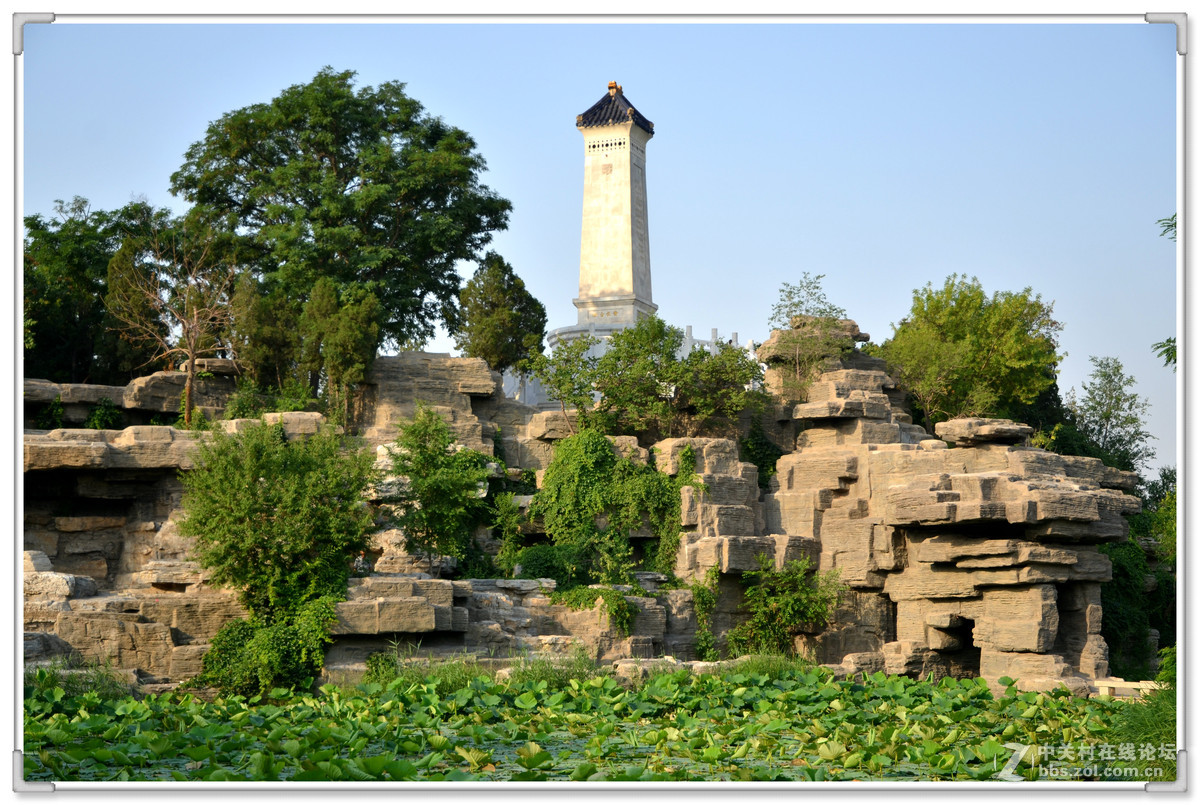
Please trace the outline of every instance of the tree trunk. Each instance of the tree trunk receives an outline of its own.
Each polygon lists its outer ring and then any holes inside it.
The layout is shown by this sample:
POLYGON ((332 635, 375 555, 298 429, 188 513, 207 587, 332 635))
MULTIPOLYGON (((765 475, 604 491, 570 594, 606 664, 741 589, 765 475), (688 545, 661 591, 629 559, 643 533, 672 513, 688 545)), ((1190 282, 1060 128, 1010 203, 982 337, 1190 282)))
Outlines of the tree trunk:
POLYGON ((560 406, 568 427, 568 429, 571 435, 575 435, 575 431, 568 414, 564 402, 560 399, 560 406))
POLYGON ((196 373, 195 364, 195 353, 191 352, 188 356, 184 398, 184 427, 190 429, 192 420, 192 414, 194 387, 196 373))

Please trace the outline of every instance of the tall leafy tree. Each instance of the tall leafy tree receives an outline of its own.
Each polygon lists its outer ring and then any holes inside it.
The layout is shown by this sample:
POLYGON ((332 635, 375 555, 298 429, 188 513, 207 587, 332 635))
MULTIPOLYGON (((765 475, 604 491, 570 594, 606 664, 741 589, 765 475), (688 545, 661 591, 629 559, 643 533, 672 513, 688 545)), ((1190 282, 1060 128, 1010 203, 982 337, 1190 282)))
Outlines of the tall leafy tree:
POLYGON ((914 292, 912 310, 894 329, 893 336, 878 349, 923 413, 927 429, 937 422, 960 416, 1007 416, 1032 402, 1053 383, 1058 362, 1057 335, 1062 327, 1053 317, 1053 303, 1045 302, 1028 287, 1020 292, 1001 291, 988 295, 977 279, 950 275, 940 289, 931 284, 914 292))
POLYGON ((541 353, 546 323, 546 309, 527 289, 508 263, 497 253, 489 251, 473 276, 460 291, 461 327, 455 339, 456 345, 465 356, 483 358, 494 371, 502 372, 511 367, 528 372, 530 359, 541 353))
POLYGON ((303 305, 320 277, 329 277, 343 292, 355 288, 374 295, 380 304, 379 337, 384 344, 397 345, 430 338, 439 319, 457 331, 458 260, 473 260, 495 231, 506 227, 511 204, 478 181, 486 166, 469 134, 430 115, 396 81, 354 89, 354 73, 326 67, 309 82, 289 87, 273 100, 229 112, 210 125, 204 138, 188 148, 183 166, 171 177, 171 189, 244 236, 252 248, 258 273, 303 305))
POLYGON ((356 287, 340 295, 331 279, 321 278, 316 284, 301 317, 302 361, 309 374, 313 393, 320 391, 318 380, 325 377, 325 393, 329 410, 336 420, 344 424, 349 421, 349 411, 352 389, 363 381, 374 360, 378 334, 379 303, 374 294, 356 287))
POLYGON ((238 267, 231 244, 196 215, 172 219, 166 210, 154 210, 146 206, 143 211, 145 217, 138 232, 128 235, 109 265, 105 304, 124 339, 154 351, 155 357, 172 363, 183 359, 187 373, 183 404, 185 425, 191 427, 198 357, 225 352, 230 311, 230 299, 238 267))
POLYGON ((231 348, 243 371, 260 387, 282 389, 289 381, 300 382, 299 373, 301 346, 301 334, 297 323, 302 313, 302 304, 277 283, 269 287, 247 272, 239 275, 231 301, 231 348))
POLYGON ((772 329, 786 329, 792 326, 792 320, 798 316, 817 318, 842 319, 846 318, 846 311, 828 300, 822 284, 825 275, 821 274, 813 276, 805 271, 797 284, 784 282, 781 287, 779 300, 773 305, 771 316, 768 323, 772 329))
POLYGON ((597 357, 593 354, 599 339, 587 335, 568 341, 559 341, 552 350, 550 355, 537 354, 530 363, 534 375, 548 392, 551 399, 558 401, 571 435, 576 433, 567 411, 574 410, 581 425, 586 428, 591 422, 594 400, 594 389, 597 357))
POLYGON ((108 266, 136 219, 137 203, 115 211, 94 210, 86 199, 76 195, 70 202, 55 201, 53 218, 36 215, 26 216, 23 254, 24 374, 28 377, 37 377, 59 382, 83 382, 123 385, 151 360, 154 352, 120 340, 113 331, 115 324, 102 303, 107 290, 108 266))
POLYGON ((1150 405, 1134 391, 1136 379, 1126 374, 1122 362, 1114 357, 1093 357, 1089 359, 1094 367, 1088 381, 1084 382, 1082 395, 1077 399, 1071 393, 1067 402, 1079 431, 1096 447, 1096 455, 1112 466, 1131 471, 1141 471, 1157 452, 1148 443, 1153 437, 1144 427, 1145 416, 1150 405))

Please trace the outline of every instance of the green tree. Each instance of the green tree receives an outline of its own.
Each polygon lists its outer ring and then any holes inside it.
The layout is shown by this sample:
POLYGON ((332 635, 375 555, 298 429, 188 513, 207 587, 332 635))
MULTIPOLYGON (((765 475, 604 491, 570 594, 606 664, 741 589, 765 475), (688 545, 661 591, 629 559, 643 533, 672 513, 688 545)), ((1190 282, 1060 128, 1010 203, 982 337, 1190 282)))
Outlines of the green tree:
POLYGON ((231 301, 231 348, 244 372, 260 387, 281 389, 290 381, 301 381, 300 374, 301 333, 297 323, 302 313, 302 305, 277 284, 269 288, 250 273, 242 273, 238 278, 231 301))
POLYGON ((560 341, 556 343, 549 356, 542 354, 535 355, 531 363, 532 372, 547 391, 552 399, 558 401, 571 434, 575 435, 575 429, 567 412, 575 409, 580 423, 586 427, 591 417, 594 404, 593 392, 596 380, 596 358, 593 352, 599 341, 591 336, 583 336, 570 341, 560 341))
POLYGON ((1155 352, 1155 354, 1163 360, 1165 366, 1170 366, 1175 372, 1177 365, 1177 358, 1176 337, 1172 336, 1160 342, 1157 342, 1151 345, 1155 352))
POLYGON ((337 72, 327 66, 308 83, 289 87, 273 100, 229 112, 209 126, 206 135, 187 150, 183 166, 170 178, 173 191, 245 237, 259 275, 303 305, 321 276, 331 278, 343 293, 355 289, 374 294, 380 304, 379 335, 384 344, 396 345, 430 338, 439 319, 457 331, 458 260, 473 260, 495 231, 506 227, 511 204, 478 181, 486 166, 469 134, 429 115, 395 81, 354 89, 354 72, 337 72))
POLYGON ((779 299, 773 306, 768 325, 773 331, 769 339, 758 349, 758 357, 776 369, 771 377, 771 391, 786 400, 805 400, 809 385, 825 361, 853 349, 854 341, 845 322, 846 311, 828 301, 822 286, 823 275, 812 276, 805 271, 797 284, 785 283, 781 286, 779 299))
POLYGON ((524 283, 500 255, 489 251, 472 278, 460 292, 461 328, 455 339, 456 346, 465 356, 483 358, 494 371, 502 372, 511 367, 527 373, 531 359, 541 354, 546 324, 545 307, 527 291, 524 283))
POLYGON ((257 622, 271 623, 294 616, 302 606, 326 596, 343 597, 352 556, 367 546, 368 535, 375 529, 374 518, 365 500, 365 490, 375 479, 372 454, 354 449, 329 426, 312 437, 288 440, 281 426, 260 425, 232 435, 216 430, 200 446, 195 468, 180 476, 185 490, 180 532, 195 539, 196 557, 215 583, 238 589, 239 599, 257 622))
POLYGON ((37 215, 26 216, 23 256, 24 375, 38 377, 58 382, 82 382, 122 385, 135 376, 136 370, 153 361, 153 350, 136 347, 118 338, 112 330, 116 326, 102 303, 107 290, 108 265, 136 217, 137 203, 113 212, 93 210, 87 200, 76 195, 70 202, 55 201, 53 220, 37 215))
POLYGON ((1177 227, 1177 213, 1173 213, 1170 217, 1160 219, 1155 223, 1161 228, 1160 236, 1167 237, 1172 241, 1176 241, 1177 227))
POLYGON ((442 417, 424 405, 419 405, 413 419, 400 425, 400 434, 391 446, 392 473, 403 478, 398 492, 385 501, 393 507, 395 524, 404 534, 407 553, 425 556, 433 565, 433 558, 447 556, 464 560, 469 552, 472 528, 485 512, 486 505, 482 497, 487 493, 488 457, 469 449, 456 447, 454 435, 442 417))
POLYGON ((305 305, 300 322, 302 342, 302 367, 307 370, 311 389, 315 394, 320 388, 320 381, 323 376, 328 410, 338 423, 349 423, 350 403, 353 388, 363 381, 374 360, 379 328, 379 303, 374 294, 357 287, 340 294, 330 278, 321 278, 314 286, 311 297, 305 305))
POLYGON ((166 361, 181 358, 185 363, 186 378, 183 405, 184 425, 191 427, 198 357, 226 352, 231 296, 238 267, 229 243, 194 214, 173 220, 165 210, 153 210, 147 206, 142 210, 145 217, 138 232, 127 236, 109 265, 105 304, 123 338, 143 348, 152 349, 154 358, 166 361))
POLYGON ((785 282, 781 286, 779 299, 773 306, 768 326, 773 329, 787 330, 793 326, 793 319, 798 316, 831 319, 845 319, 847 314, 844 309, 835 305, 828 300, 822 285, 823 274, 812 276, 806 270, 797 284, 785 282))
POLYGON ((1095 448, 1095 455, 1109 465, 1128 471, 1140 472, 1156 452, 1148 443, 1153 437, 1144 427, 1144 419, 1150 405, 1134 391, 1136 379, 1125 374, 1123 364, 1115 357, 1092 357, 1088 358, 1094 367, 1088 381, 1082 384, 1084 394, 1077 400, 1072 390, 1067 401, 1077 428, 1095 448))
POLYGON ((736 430, 738 414, 760 402, 754 387, 762 380, 759 364, 749 354, 726 343, 715 344, 713 353, 699 348, 681 356, 684 332, 655 317, 646 317, 631 328, 613 334, 608 349, 597 361, 594 387, 601 396, 597 409, 597 421, 609 432, 637 435, 646 444, 663 438, 709 434, 730 434, 736 430))
POLYGON ((988 296, 977 279, 951 275, 940 289, 930 284, 914 293, 912 309, 878 350, 921 411, 928 430, 938 421, 965 416, 1007 416, 1029 404, 1054 383, 1056 365, 1062 359, 1057 350, 1057 336, 1062 326, 1052 317, 1053 306, 1027 288, 1020 292, 996 292, 988 296))

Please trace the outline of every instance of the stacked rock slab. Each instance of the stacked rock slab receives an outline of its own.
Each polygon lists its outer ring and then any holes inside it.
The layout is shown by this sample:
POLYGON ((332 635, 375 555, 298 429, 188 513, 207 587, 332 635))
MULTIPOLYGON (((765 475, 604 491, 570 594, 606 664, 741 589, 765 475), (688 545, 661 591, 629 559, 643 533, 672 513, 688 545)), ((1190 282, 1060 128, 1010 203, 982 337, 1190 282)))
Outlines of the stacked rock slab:
MULTIPOLYGON (((785 408, 774 434, 795 434, 765 493, 760 492, 757 467, 740 459, 736 441, 702 438, 665 440, 654 447, 658 469, 676 475, 687 447, 694 456, 698 484, 683 488, 681 537, 675 572, 683 581, 701 582, 714 567, 720 570, 717 605, 710 624, 718 639, 736 623, 742 598, 738 577, 768 556, 777 567, 807 555, 820 570, 835 569, 848 589, 830 626, 797 641, 819 661, 837 665, 839 671, 1013 677, 1031 689, 1067 684, 1077 690, 1107 673, 1098 589, 1111 570, 1097 545, 1127 538, 1125 515, 1137 510, 1133 477, 1094 460, 1059 456, 1028 446, 1029 427, 1001 420, 966 419, 941 424, 934 439, 901 411, 902 395, 879 361, 854 351, 815 379, 803 403, 785 408)), ((72 652, 140 670, 145 678, 178 681, 195 673, 212 634, 241 612, 232 593, 211 589, 176 526, 182 490, 176 475, 192 467, 201 436, 165 427, 135 426, 119 431, 71 430, 25 431, 26 658, 72 652)), ((576 611, 551 602, 549 581, 432 579, 406 559, 398 532, 379 533, 376 575, 355 581, 341 606, 329 664, 354 665, 395 641, 419 642, 423 649, 505 657, 530 652, 568 652, 581 645, 595 659, 694 655, 695 614, 689 589, 656 590, 654 578, 639 579, 650 595, 630 599, 641 608, 630 635, 616 633, 600 605, 576 611)), ((461 442, 489 454, 498 445, 508 466, 541 471, 551 460, 554 442, 571 434, 574 422, 560 412, 541 412, 503 398, 496 377, 481 361, 411 353, 378 360, 359 405, 358 429, 376 449, 395 437, 395 424, 424 402, 448 418, 461 442)), ((318 414, 272 415, 294 436, 316 431, 318 414)), ((38 387, 35 394, 63 393, 63 400, 101 399, 100 390, 38 387)), ((648 454, 625 438, 616 447, 645 462, 648 454)), ((234 432, 250 423, 221 423, 234 432)))
POLYGON ((395 440, 399 423, 413 417, 420 403, 443 416, 460 444, 492 456, 499 445, 504 455, 497 455, 510 466, 542 470, 553 457, 545 421, 534 421, 538 410, 504 397, 501 375, 490 370, 485 361, 477 358, 453 358, 447 355, 404 351, 398 355, 376 357, 356 402, 355 429, 372 448, 395 440))
POLYGON ((939 424, 935 440, 892 405, 896 387, 881 362, 856 354, 853 367, 823 372, 792 413, 799 430, 795 452, 781 458, 762 504, 766 533, 813 542, 820 571, 835 569, 849 590, 833 623, 824 633, 801 641, 823 662, 844 664, 844 669, 940 675, 981 675, 993 682, 1008 675, 1032 690, 1062 685, 1084 691, 1088 680, 1107 675, 1107 649, 1100 633, 1099 586, 1112 577, 1110 561, 1096 549, 1099 543, 1128 538, 1124 515, 1138 511, 1134 475, 1109 468, 1095 459, 1061 456, 1028 446, 1030 427, 1003 420, 961 419, 939 424))
MULTIPOLYGON (((167 415, 173 418, 179 414, 186 381, 186 373, 182 371, 160 371, 144 377, 134 379, 124 387, 87 384, 60 384, 38 379, 25 379, 23 383, 23 399, 26 428, 34 428, 40 412, 57 399, 62 407, 62 425, 67 426, 81 426, 95 407, 107 400, 123 413, 124 424, 147 424, 153 417, 167 415)), ((235 368, 232 361, 216 359, 197 360, 197 370, 205 373, 205 377, 198 377, 194 391, 193 405, 211 419, 219 416, 230 396, 236 391, 235 368)))

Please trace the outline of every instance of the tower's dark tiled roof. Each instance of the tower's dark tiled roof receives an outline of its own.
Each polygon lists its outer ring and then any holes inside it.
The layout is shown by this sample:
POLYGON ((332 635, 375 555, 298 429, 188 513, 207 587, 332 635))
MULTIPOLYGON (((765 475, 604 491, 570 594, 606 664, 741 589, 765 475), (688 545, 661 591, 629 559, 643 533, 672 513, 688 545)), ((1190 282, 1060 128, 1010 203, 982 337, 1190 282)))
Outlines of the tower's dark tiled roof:
POLYGON ((655 125, 632 106, 619 87, 614 82, 610 84, 610 89, 615 88, 615 93, 606 92, 602 98, 586 111, 576 118, 576 127, 595 127, 628 122, 631 118, 634 123, 648 133, 653 134, 655 125))

